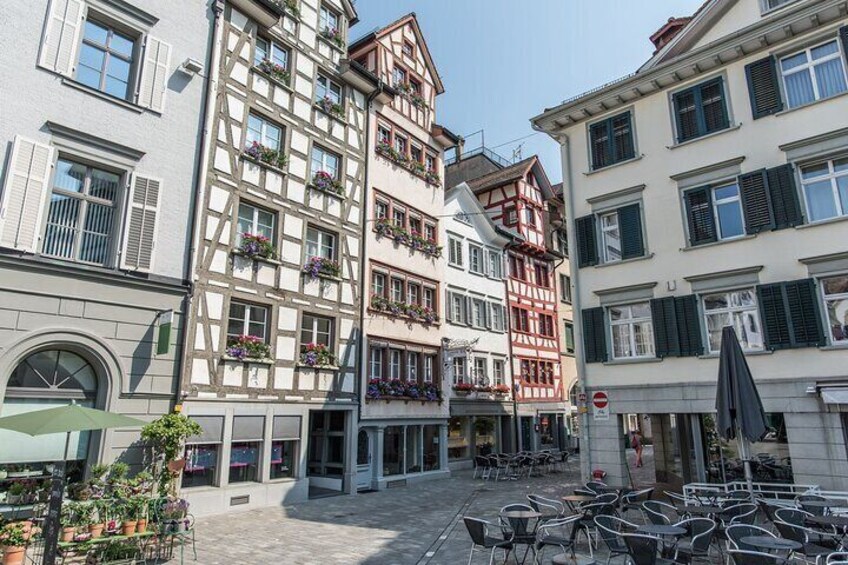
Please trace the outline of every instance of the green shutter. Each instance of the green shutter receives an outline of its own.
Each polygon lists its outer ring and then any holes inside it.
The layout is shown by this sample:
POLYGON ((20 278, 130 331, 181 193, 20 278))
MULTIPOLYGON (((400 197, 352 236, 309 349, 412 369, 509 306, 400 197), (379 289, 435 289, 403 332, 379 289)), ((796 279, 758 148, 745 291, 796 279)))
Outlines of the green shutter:
POLYGON ((714 216, 712 208, 712 195, 710 186, 691 190, 685 193, 685 199, 690 245, 695 246, 716 241, 717 235, 714 216))
POLYGON ((592 169, 598 169, 611 164, 611 156, 609 152, 610 140, 612 136, 610 120, 603 121, 590 126, 590 138, 592 157, 592 169))
POLYGON ((768 57, 748 64, 745 68, 752 111, 753 119, 757 119, 783 111, 783 104, 776 67, 775 57, 768 57))
POLYGON ((769 194, 774 222, 774 229, 781 229, 803 224, 793 168, 791 163, 767 170, 767 178, 769 194))
POLYGON ((673 97, 678 140, 679 144, 680 143, 699 136, 698 115, 696 98, 694 87, 690 89, 677 93, 673 97))
POLYGON ((610 131, 612 135, 612 148, 615 162, 619 162, 631 159, 635 156, 635 148, 633 138, 632 116, 630 112, 626 112, 611 119, 610 131))
POLYGON ((651 307, 656 356, 660 358, 671 356, 680 356, 680 348, 679 335, 674 297, 665 297, 667 298, 653 299, 650 301, 651 307))
POLYGON ((644 249, 641 214, 639 204, 633 204, 618 209, 618 216, 619 228, 621 235, 622 259, 626 259, 644 256, 644 249))
POLYGON ((806 347, 816 347, 825 344, 825 338, 822 326, 822 321, 815 280, 811 279, 803 279, 784 283, 784 290, 788 315, 791 325, 790 329, 792 346, 797 348, 806 347))
POLYGON ((595 218, 594 214, 577 219, 575 225, 577 238, 578 256, 578 266, 581 267, 593 266, 598 264, 597 236, 596 235, 595 218))
POLYGON ((603 308, 600 307, 587 309, 582 310, 583 342, 586 363, 604 362, 607 360, 606 331, 603 308))
POLYGON ((773 284, 761 285, 757 287, 758 299, 761 315, 764 334, 764 340, 767 347, 772 350, 790 348, 792 344, 789 328, 789 322, 785 305, 782 282, 773 284))
POLYGON ((738 180, 747 234, 755 234, 767 229, 772 229, 774 225, 769 194, 767 187, 766 170, 761 170, 755 172, 739 175, 738 180))
POLYGON ((677 322, 680 356, 697 356, 703 354, 703 341, 701 333, 701 322, 698 310, 698 303, 696 295, 688 295, 675 298, 675 311, 677 322))

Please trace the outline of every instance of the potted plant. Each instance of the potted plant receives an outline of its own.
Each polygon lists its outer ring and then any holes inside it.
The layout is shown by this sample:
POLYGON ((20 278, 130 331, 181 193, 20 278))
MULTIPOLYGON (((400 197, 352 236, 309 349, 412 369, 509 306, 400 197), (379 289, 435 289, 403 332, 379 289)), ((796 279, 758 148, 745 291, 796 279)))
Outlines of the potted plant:
POLYGON ((341 269, 339 263, 332 259, 314 256, 309 258, 301 270, 312 279, 323 277, 339 278, 341 269))
POLYGON ((60 518, 60 523, 63 527, 60 536, 60 542, 71 542, 73 539, 76 531, 74 522, 75 518, 75 507, 78 503, 68 501, 62 506, 60 518))
POLYGON ((317 105, 326 113, 337 118, 342 119, 344 118, 344 107, 339 103, 334 102, 329 96, 326 96, 318 101, 317 100, 317 105))
POLYGON ((86 501, 90 499, 92 495, 92 488, 86 483, 81 482, 79 483, 74 483, 68 486, 68 491, 69 497, 73 500, 82 501, 86 501))
POLYGON ((509 386, 504 384, 500 384, 494 386, 492 390, 496 395, 503 396, 509 394, 510 390, 509 386))
POLYGON ((148 496, 139 494, 135 496, 131 499, 136 512, 137 524, 136 532, 140 534, 147 531, 150 500, 148 496))
POLYGON ((269 59, 265 58, 256 65, 257 68, 278 82, 287 85, 289 84, 291 76, 289 71, 284 67, 274 62, 269 59))
MULTIPOLYGON (((167 464, 181 456, 186 438, 200 434, 202 430, 199 424, 180 413, 169 413, 144 426, 141 433, 141 438, 153 448, 154 461, 158 461, 160 467, 167 464)), ((164 469, 160 469, 159 482, 159 492, 162 497, 167 495, 175 477, 164 469)))
POLYGON ((241 242, 239 246, 239 252, 252 259, 274 259, 277 254, 276 249, 269 238, 260 234, 254 234, 246 232, 241 235, 241 242))
POLYGON ((249 158, 264 164, 279 169, 284 169, 288 161, 288 157, 281 151, 266 146, 254 140, 244 151, 249 158))
POLYGON ((335 365, 335 357, 331 351, 324 344, 309 343, 302 346, 300 361, 301 363, 310 367, 326 367, 335 365))
POLYGON ((452 388, 453 388, 454 392, 459 396, 467 396, 474 390, 474 386, 470 383, 460 382, 461 383, 454 384, 452 388))
POLYGON ((106 527, 105 518, 107 513, 106 510, 109 503, 103 499, 99 499, 94 501, 88 526, 89 533, 92 539, 99 538, 103 533, 106 527))
POLYGON ((186 520, 189 504, 185 499, 179 498, 174 499, 170 499, 162 506, 161 514, 164 524, 165 533, 175 533, 185 531, 186 520))
POLYGON ((119 512, 121 517, 121 531, 123 536, 131 536, 135 535, 137 527, 137 514, 135 506, 132 501, 132 499, 127 499, 122 501, 119 508, 119 512))
POLYGON ((23 503, 23 499, 26 491, 26 485, 22 482, 13 482, 10 486, 7 492, 7 504, 14 506, 19 505, 23 503))
POLYGON ((25 530, 24 526, 19 523, 14 523, 5 525, 0 532, 0 545, 3 549, 3 565, 23 565, 26 546, 29 535, 25 530))
POLYGON ((322 191, 341 196, 344 194, 344 188, 341 182, 328 172, 324 171, 317 171, 313 176, 310 186, 322 191))

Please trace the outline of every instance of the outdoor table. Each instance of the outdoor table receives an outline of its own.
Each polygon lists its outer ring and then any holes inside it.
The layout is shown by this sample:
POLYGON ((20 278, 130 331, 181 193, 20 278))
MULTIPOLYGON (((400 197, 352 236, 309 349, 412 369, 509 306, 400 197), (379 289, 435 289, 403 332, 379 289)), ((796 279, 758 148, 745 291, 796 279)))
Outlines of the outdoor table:
POLYGON ((843 507, 848 506, 848 502, 836 500, 811 500, 807 501, 803 501, 802 505, 811 507, 828 509, 832 507, 843 507))
POLYGON ((570 553, 563 553, 553 557, 552 561, 552 565, 596 565, 597 562, 592 558, 585 556, 578 555, 574 556, 570 553))
POLYGON ((576 507, 584 503, 590 502, 594 501, 596 497, 588 495, 581 495, 574 494, 570 495, 566 495, 561 498, 573 512, 576 511, 576 507))
POLYGON ((528 521, 527 525, 523 527, 526 539, 521 539, 516 535, 513 540, 513 544, 518 545, 527 545, 521 564, 523 564, 526 559, 528 552, 532 549, 534 553, 534 562, 535 560, 535 536, 539 521, 542 516, 540 512, 532 511, 515 510, 503 512, 499 515, 508 521, 513 530, 517 529, 512 521, 524 520, 528 521), (536 520, 536 523, 531 528, 529 520, 536 520))
POLYGON ((781 538, 777 538, 765 535, 747 536, 740 539, 742 543, 753 546, 759 549, 785 551, 792 551, 800 549, 804 546, 797 541, 781 538))
POLYGON ((508 511, 501 513, 501 516, 508 519, 524 519, 528 520, 541 518, 542 514, 535 511, 522 511, 519 510, 515 511, 508 511))

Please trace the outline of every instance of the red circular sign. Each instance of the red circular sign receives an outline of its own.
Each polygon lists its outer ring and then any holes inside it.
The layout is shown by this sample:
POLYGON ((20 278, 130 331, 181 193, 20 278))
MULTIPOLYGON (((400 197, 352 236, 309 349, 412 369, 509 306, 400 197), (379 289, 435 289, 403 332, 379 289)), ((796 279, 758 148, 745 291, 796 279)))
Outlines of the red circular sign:
POLYGON ((594 393, 592 399, 594 407, 601 409, 607 407, 609 402, 607 394, 604 392, 599 391, 594 393))

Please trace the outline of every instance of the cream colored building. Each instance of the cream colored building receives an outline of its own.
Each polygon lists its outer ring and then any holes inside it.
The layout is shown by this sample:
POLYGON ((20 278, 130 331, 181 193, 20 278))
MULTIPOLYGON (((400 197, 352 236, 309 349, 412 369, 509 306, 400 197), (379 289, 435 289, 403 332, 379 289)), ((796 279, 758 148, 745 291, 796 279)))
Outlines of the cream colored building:
POLYGON ((578 369, 587 394, 605 390, 609 396, 609 419, 590 411, 583 470, 604 469, 613 483, 628 482, 622 446, 622 414, 651 414, 657 479, 673 483, 707 478, 718 467, 705 443, 711 415, 714 411, 719 339, 723 325, 736 327, 775 430, 753 448, 768 462, 759 476, 841 489, 848 488, 845 403, 848 390, 848 319, 848 222, 848 81, 846 74, 848 23, 845 0, 711 0, 636 73, 564 102, 534 118, 532 122, 561 143, 575 305, 578 369))

